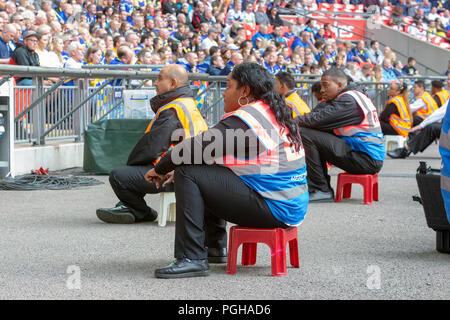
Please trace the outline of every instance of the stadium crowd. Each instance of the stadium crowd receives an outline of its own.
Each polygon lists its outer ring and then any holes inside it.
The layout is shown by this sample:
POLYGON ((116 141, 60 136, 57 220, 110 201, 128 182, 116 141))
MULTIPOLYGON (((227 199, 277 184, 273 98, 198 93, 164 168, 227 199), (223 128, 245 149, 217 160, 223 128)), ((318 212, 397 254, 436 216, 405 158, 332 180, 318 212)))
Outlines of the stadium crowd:
MULTIPOLYGON (((400 75, 416 75, 415 58, 409 58, 405 66, 387 46, 381 52, 378 41, 340 42, 336 37, 336 30, 329 24, 319 25, 314 19, 306 20, 298 18, 297 24, 288 25, 279 16, 279 7, 285 7, 308 11, 315 2, 308 0, 293 0, 288 2, 261 0, 200 0, 195 2, 191 0, 121 0, 72 0, 53 1, 19 0, 0 4, 0 63, 49 67, 79 68, 84 64, 147 64, 164 65, 174 63, 182 64, 188 72, 199 72, 214 75, 226 75, 237 65, 243 62, 255 62, 265 67, 272 73, 283 71, 306 74, 321 74, 332 66, 340 67, 353 81, 395 81, 400 75), (250 38, 246 33, 245 25, 258 26, 259 30, 250 38)), ((403 9, 402 15, 413 15, 417 21, 429 22, 428 32, 447 34, 449 29, 449 1, 417 2, 413 0, 393 0, 389 3, 376 0, 349 0, 351 4, 363 4, 366 10, 376 7, 382 11, 387 4, 403 9)), ((26 85, 31 79, 21 78, 18 82, 26 85)), ((58 79, 47 79, 50 84, 58 79)), ((327 0, 328 4, 335 0, 327 0)))

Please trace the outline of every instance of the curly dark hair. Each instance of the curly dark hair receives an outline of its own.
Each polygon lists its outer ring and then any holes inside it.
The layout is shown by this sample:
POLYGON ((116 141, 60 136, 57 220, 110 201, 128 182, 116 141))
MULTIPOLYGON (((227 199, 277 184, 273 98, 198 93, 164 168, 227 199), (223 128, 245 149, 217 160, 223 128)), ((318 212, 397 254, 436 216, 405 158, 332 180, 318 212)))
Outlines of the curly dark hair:
POLYGON ((277 122, 283 129, 287 128, 289 132, 287 135, 288 139, 298 152, 301 148, 302 144, 299 128, 293 118, 291 108, 286 103, 284 97, 274 90, 275 84, 273 75, 265 68, 255 63, 248 63, 246 62, 239 65, 234 68, 231 74, 231 77, 238 82, 238 88, 244 85, 248 86, 250 90, 250 94, 257 100, 261 100, 269 105, 272 112, 275 116, 277 122))

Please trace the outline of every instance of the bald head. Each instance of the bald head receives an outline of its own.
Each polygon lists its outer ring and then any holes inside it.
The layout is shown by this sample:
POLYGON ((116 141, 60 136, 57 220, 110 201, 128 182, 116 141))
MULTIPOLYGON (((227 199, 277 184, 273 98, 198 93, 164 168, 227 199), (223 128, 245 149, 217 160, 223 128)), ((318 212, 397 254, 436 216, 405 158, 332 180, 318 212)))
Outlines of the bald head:
POLYGON ((188 75, 185 69, 182 65, 175 64, 171 64, 166 66, 162 68, 155 83, 156 90, 158 95, 160 95, 175 89, 183 86, 188 85, 188 75))
POLYGON ((183 66, 176 64, 172 64, 164 67, 163 70, 167 68, 167 74, 170 79, 172 79, 176 80, 178 85, 177 87, 183 86, 188 84, 188 76, 187 72, 183 66))

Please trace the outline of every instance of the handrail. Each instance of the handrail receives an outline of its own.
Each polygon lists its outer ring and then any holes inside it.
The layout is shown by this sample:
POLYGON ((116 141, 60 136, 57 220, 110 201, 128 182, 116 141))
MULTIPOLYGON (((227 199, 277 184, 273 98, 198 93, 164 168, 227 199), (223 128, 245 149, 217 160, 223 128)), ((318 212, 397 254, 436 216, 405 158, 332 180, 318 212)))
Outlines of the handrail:
POLYGON ((126 64, 114 65, 106 64, 100 65, 102 64, 93 65, 95 64, 90 64, 86 65, 82 65, 82 69, 155 69, 164 67, 166 65, 154 65, 134 64, 135 65, 126 64))

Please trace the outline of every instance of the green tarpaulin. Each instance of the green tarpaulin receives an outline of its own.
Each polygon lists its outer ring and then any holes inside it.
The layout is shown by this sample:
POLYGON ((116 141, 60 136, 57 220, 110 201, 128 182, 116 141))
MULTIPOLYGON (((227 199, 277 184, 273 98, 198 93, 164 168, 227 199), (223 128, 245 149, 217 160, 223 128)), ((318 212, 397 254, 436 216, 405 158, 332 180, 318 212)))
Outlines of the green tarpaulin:
POLYGON ((109 174, 112 169, 126 165, 128 157, 132 149, 143 135, 150 122, 150 119, 111 119, 96 122, 89 125, 85 133, 84 152, 83 167, 84 171, 99 174, 109 174))

